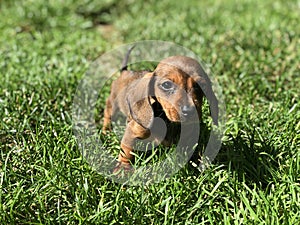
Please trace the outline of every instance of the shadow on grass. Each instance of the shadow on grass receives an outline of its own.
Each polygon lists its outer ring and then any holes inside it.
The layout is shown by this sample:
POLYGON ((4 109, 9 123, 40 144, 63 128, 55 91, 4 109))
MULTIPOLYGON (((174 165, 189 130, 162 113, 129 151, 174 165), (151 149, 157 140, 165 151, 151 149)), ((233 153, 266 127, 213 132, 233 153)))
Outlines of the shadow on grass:
POLYGON ((238 180, 246 183, 250 188, 254 184, 266 188, 271 182, 275 180, 276 176, 276 171, 278 171, 279 163, 276 159, 278 157, 278 153, 274 147, 266 141, 257 139, 257 134, 254 128, 251 134, 245 134, 240 131, 236 137, 229 136, 229 140, 224 143, 223 144, 214 164, 223 164, 228 171, 234 171, 238 176, 238 180))
MULTIPOLYGON (((229 173, 234 172, 237 176, 238 181, 243 182, 251 188, 254 184, 263 188, 267 188, 267 186, 278 178, 278 172, 280 165, 279 159, 280 154, 273 145, 269 141, 265 140, 260 136, 258 131, 255 128, 251 131, 246 131, 248 132, 240 131, 235 137, 232 135, 227 135, 227 140, 223 142, 220 150, 213 163, 213 165, 222 165, 224 170, 227 170, 229 173)), ((210 128, 205 123, 201 123, 201 134, 198 148, 194 153, 191 159, 192 163, 199 164, 200 157, 203 153, 209 138, 210 128)), ((194 168, 195 172, 199 170, 190 165, 190 168, 194 168)))

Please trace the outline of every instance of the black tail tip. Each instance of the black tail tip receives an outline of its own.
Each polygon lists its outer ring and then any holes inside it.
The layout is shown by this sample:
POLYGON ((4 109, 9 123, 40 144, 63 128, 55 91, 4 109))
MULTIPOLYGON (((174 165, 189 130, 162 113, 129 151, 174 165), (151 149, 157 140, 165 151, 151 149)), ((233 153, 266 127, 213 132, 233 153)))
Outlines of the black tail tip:
POLYGON ((133 49, 134 49, 135 45, 134 45, 130 47, 127 52, 123 60, 122 65, 120 71, 122 71, 127 70, 127 66, 130 54, 133 49))

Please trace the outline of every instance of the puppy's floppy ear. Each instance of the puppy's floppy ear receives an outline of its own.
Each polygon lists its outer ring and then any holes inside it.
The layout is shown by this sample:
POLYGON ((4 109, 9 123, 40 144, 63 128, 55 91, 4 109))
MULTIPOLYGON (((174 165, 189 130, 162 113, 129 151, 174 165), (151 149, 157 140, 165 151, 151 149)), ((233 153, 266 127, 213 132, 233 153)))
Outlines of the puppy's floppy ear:
POLYGON ((142 78, 137 81, 132 88, 130 93, 128 93, 127 98, 126 100, 128 105, 130 114, 133 120, 134 120, 139 124, 145 128, 150 129, 152 125, 154 117, 154 113, 152 107, 152 101, 154 101, 152 97, 150 96, 153 96, 153 92, 154 78, 153 73, 148 73, 142 78))
POLYGON ((211 116, 215 125, 218 125, 218 116, 219 112, 218 101, 212 89, 211 82, 210 83, 205 94, 206 98, 208 99, 210 108, 211 116))
POLYGON ((218 101, 214 93, 212 88, 212 84, 210 80, 206 74, 205 75, 204 79, 200 79, 201 81, 197 83, 200 84, 200 87, 205 96, 209 102, 210 111, 212 119, 215 125, 218 125, 218 116, 219 112, 218 101))

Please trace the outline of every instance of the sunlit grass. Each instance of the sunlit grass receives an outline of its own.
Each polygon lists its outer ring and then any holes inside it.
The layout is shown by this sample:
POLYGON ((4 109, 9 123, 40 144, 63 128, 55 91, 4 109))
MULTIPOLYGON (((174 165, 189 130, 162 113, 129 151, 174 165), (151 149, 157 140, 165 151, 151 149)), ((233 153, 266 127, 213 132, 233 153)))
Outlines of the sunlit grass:
MULTIPOLYGON (((300 124, 299 85, 300 81, 299 66, 299 4, 295 1, 188 1, 182 3, 171 1, 99 1, 93 0, 41 1, 5 1, 0 2, 0 155, 0 224, 7 224, 298 224, 300 216, 300 124), (175 42, 194 51, 208 64, 222 88, 226 103, 227 124, 223 144, 218 156, 210 168, 200 173, 192 164, 188 164, 172 177, 162 183, 141 187, 123 186, 108 179, 94 170, 83 158, 73 132, 71 113, 72 102, 78 83, 96 57, 119 44, 147 39, 155 39, 175 42)), ((155 163, 164 152, 162 147, 159 153, 137 153, 138 165, 155 163)), ((117 139, 112 136, 107 139, 107 147, 112 149, 112 154, 118 155, 119 145, 117 139)), ((109 88, 105 87, 99 101, 99 115, 94 118, 100 120, 109 88)))

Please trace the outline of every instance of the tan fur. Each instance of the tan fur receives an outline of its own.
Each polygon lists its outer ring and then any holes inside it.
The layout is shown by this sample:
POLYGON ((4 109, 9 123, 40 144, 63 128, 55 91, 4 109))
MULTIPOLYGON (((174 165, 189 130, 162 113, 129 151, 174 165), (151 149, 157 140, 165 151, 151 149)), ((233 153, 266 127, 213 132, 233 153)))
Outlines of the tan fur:
MULTIPOLYGON (((180 122, 190 123, 198 123, 201 119, 202 111, 201 109, 203 96, 206 96, 210 104, 211 113, 214 123, 217 124, 218 116, 218 102, 212 90, 211 83, 208 77, 198 62, 191 58, 183 56, 172 56, 161 61, 153 72, 140 71, 136 72, 126 70, 121 72, 121 76, 113 82, 110 95, 106 102, 106 107, 104 113, 103 133, 110 129, 111 119, 116 112, 121 111, 127 118, 127 125, 121 143, 122 152, 118 156, 119 163, 115 170, 116 171, 123 167, 128 169, 134 158, 131 153, 137 139, 145 139, 151 137, 153 141, 159 139, 159 130, 155 129, 156 123, 154 117, 162 117, 170 127, 180 122), (183 111, 189 107, 190 111, 183 111), (165 88, 171 86, 171 90, 165 88)), ((169 145, 174 141, 174 134, 167 131, 166 137, 162 140, 162 144, 169 145)))

